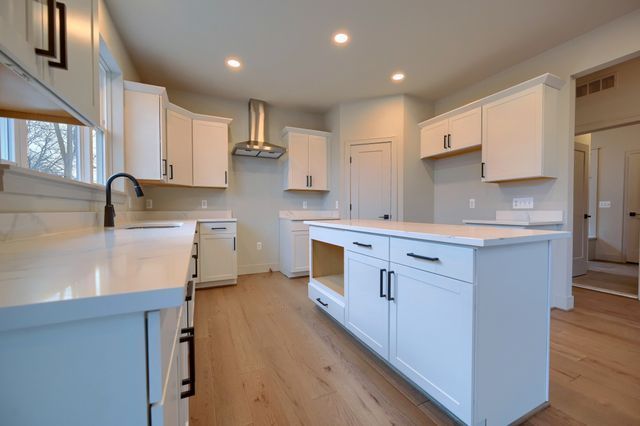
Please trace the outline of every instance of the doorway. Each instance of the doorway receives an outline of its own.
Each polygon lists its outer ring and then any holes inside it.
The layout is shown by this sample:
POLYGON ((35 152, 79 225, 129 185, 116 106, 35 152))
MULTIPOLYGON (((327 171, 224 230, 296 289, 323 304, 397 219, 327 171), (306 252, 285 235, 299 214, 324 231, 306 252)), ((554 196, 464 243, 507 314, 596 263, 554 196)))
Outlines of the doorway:
POLYGON ((394 210, 392 147, 391 140, 382 142, 362 143, 353 143, 349 145, 349 192, 350 196, 349 205, 349 217, 353 220, 396 220, 396 215, 394 210))
POLYGON ((588 145, 580 142, 575 142, 574 151, 574 179, 573 240, 573 276, 577 276, 586 274, 588 269, 588 219, 590 218, 589 211, 589 159, 590 149, 588 145))

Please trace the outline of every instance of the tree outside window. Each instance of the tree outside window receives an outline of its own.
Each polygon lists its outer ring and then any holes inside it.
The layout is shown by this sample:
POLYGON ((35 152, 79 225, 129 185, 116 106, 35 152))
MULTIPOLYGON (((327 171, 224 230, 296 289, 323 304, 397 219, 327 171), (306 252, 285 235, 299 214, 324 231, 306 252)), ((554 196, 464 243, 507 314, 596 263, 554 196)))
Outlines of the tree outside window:
POLYGON ((79 162, 80 130, 78 126, 64 124, 35 121, 27 121, 27 156, 29 168, 63 177, 75 179, 79 179, 79 162))

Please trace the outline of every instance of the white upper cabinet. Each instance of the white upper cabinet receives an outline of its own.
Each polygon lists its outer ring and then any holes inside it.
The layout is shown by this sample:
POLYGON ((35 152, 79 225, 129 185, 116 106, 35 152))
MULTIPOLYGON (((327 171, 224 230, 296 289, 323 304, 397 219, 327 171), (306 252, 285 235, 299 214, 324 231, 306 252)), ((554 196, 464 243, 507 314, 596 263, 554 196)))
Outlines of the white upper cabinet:
POLYGON ((0 62, 8 66, 0 71, 0 84, 7 95, 0 106, 9 116, 14 112, 17 116, 98 126, 99 117, 98 70, 99 46, 98 13, 98 0, 69 0, 61 1, 3 0, 0 4, 0 53, 0 62), (15 70, 15 75, 9 69, 15 70))
POLYGON ((285 179, 285 190, 322 191, 328 191, 328 144, 330 133, 312 130, 287 127, 283 131, 283 136, 288 146, 288 155, 285 179))
POLYGON ((455 153, 464 152, 481 147, 482 127, 482 122, 481 118, 482 110, 480 106, 471 110, 450 116, 449 118, 431 120, 421 128, 421 158, 434 158, 443 157, 455 153))
POLYGON ((142 180, 165 181, 167 174, 167 151, 165 125, 165 107, 168 102, 165 89, 161 87, 125 81, 124 106, 125 160, 125 168, 127 172, 142 180))
POLYGON ((192 119, 187 115, 177 111, 175 107, 171 106, 166 112, 167 138, 167 183, 176 185, 189 186, 193 184, 192 161, 192 119))
POLYGON ((208 121, 200 119, 193 119, 193 185, 201 187, 211 187, 228 188, 228 164, 229 158, 228 135, 228 122, 231 120, 223 119, 226 122, 208 121))
POLYGON ((556 137, 556 119, 557 89, 541 84, 483 105, 483 118, 482 177, 485 182, 496 182, 523 179, 555 177, 556 137))

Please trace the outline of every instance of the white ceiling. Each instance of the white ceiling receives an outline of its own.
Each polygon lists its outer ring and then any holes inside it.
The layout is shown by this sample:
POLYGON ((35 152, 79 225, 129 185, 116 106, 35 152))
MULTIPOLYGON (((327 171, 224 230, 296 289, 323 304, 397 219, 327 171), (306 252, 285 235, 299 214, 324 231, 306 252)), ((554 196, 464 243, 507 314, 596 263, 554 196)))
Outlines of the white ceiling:
POLYGON ((246 99, 253 97, 278 105, 321 111, 338 102, 392 94, 407 93, 434 100, 486 77, 640 7, 639 0, 254 0, 106 0, 109 10, 144 82, 228 98, 246 99), (338 29, 347 29, 352 39, 347 47, 336 47, 331 42, 331 35, 338 29), (243 60, 243 70, 232 72, 225 67, 224 61, 227 56, 237 56, 243 60), (395 70, 403 70, 408 77, 401 84, 392 83, 389 78, 395 70))

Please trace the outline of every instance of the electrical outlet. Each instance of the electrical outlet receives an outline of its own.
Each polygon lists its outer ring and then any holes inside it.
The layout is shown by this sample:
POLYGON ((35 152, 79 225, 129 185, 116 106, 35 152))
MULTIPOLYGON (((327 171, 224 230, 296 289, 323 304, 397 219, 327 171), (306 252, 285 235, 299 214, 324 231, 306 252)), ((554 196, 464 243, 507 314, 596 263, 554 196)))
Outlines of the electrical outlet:
POLYGON ((302 206, 303 204, 303 209, 307 209, 307 201, 303 201, 302 206))
POLYGON ((262 250, 262 242, 257 242, 256 247, 258 251, 262 250))
POLYGON ((201 209, 202 207, 204 209, 208 207, 208 201, 206 200, 201 200, 201 209))
POLYGON ((146 198, 145 203, 147 209, 152 209, 153 207, 153 203, 152 199, 147 199, 146 198))
POLYGON ((474 198, 470 198, 469 201, 469 208, 471 209, 475 209, 476 204, 476 200, 474 198))
POLYGON ((599 208, 611 208, 611 201, 599 201, 599 208))
POLYGON ((337 199, 335 202, 335 209, 338 210, 339 208, 339 202, 337 199))
POLYGON ((534 207, 534 202, 533 197, 525 197, 523 198, 513 198, 513 209, 533 209, 534 207))

